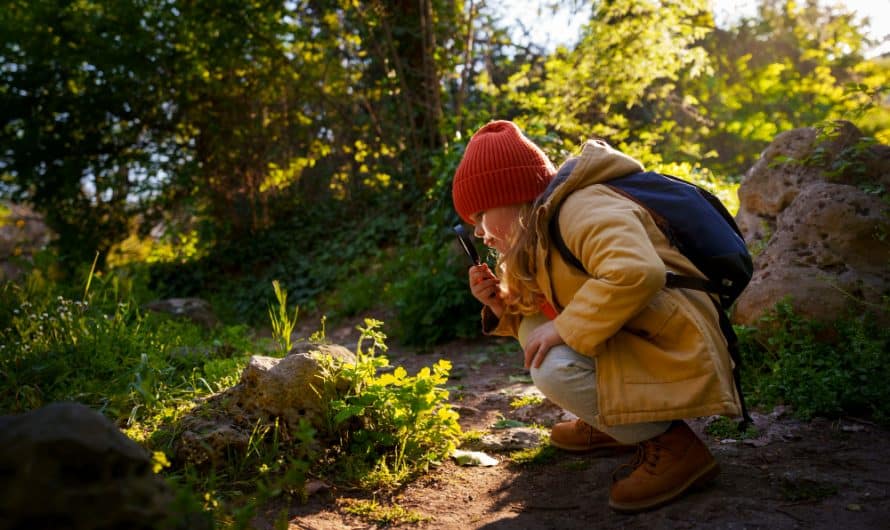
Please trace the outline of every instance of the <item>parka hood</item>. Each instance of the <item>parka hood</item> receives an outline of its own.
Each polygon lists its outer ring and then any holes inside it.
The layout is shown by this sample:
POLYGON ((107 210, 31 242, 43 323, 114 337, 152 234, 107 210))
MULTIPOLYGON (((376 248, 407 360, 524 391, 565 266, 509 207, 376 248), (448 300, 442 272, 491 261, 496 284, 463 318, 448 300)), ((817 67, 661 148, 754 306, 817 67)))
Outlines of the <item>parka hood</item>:
POLYGON ((580 155, 568 159, 559 168, 556 176, 539 198, 535 206, 539 209, 537 227, 539 234, 546 233, 548 223, 553 210, 552 206, 562 203, 566 196, 576 190, 595 184, 604 182, 627 175, 643 171, 643 166, 639 161, 613 148, 601 140, 589 140, 583 145, 580 155))

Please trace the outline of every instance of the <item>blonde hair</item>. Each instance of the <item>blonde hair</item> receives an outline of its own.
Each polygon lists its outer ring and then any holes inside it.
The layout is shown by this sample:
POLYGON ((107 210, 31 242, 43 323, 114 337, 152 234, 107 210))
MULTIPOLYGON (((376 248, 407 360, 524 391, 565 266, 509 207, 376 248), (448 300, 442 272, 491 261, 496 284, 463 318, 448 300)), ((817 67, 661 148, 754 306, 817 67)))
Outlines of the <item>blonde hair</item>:
POLYGON ((534 203, 524 203, 521 207, 513 228, 509 249, 503 254, 498 256, 497 267, 500 273, 502 290, 507 313, 513 314, 530 315, 540 312, 539 306, 543 298, 543 292, 537 283, 536 276, 537 269, 536 254, 539 238, 536 227, 539 210, 534 203))

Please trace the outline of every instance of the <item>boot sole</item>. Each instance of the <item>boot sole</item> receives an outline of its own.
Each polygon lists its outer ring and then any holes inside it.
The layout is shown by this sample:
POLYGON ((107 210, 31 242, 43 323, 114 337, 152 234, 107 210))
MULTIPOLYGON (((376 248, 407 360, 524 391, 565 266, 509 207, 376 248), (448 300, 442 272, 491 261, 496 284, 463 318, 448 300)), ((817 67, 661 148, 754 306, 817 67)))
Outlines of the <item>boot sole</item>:
POLYGON ((623 513, 636 513, 653 509, 660 507, 672 501, 681 496, 688 491, 706 485, 717 477, 720 471, 719 466, 715 460, 706 468, 686 481, 681 487, 656 497, 633 503, 622 503, 614 502, 610 497, 609 506, 614 510, 623 513))
POLYGON ((618 444, 590 446, 574 446, 555 443, 551 439, 550 445, 566 452, 581 454, 592 453, 619 453, 628 452, 636 449, 636 445, 618 444))

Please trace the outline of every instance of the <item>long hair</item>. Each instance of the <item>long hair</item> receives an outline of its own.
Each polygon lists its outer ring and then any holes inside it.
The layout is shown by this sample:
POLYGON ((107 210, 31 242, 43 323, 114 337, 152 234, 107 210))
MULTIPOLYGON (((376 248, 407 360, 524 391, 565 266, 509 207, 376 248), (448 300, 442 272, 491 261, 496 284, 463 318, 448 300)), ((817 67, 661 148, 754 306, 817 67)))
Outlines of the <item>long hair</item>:
POLYGON ((544 294, 536 282, 536 249, 538 245, 538 236, 536 228, 539 209, 532 203, 524 203, 514 224, 509 250, 498 257, 497 267, 501 274, 501 287, 507 312, 511 314, 531 315, 539 312, 539 306, 544 294))
POLYGON ((545 210, 542 206, 557 187, 568 179, 581 157, 573 156, 564 161, 554 178, 543 193, 532 203, 524 204, 516 220, 509 250, 498 261, 498 267, 501 273, 505 304, 508 312, 529 315, 539 312, 541 303, 544 299, 543 292, 536 280, 537 272, 536 251, 537 247, 549 248, 550 242, 549 232, 545 230, 538 231, 539 217, 545 210))

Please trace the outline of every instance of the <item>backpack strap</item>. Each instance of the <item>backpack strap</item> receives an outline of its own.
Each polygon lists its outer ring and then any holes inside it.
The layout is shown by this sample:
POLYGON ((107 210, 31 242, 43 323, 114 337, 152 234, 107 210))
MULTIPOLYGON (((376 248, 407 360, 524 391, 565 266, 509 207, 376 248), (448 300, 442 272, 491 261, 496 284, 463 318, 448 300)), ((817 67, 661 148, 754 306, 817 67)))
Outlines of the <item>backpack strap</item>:
MULTIPOLYGON (((754 423, 746 407, 741 384, 741 357, 738 345, 738 338, 726 313, 717 301, 710 297, 715 306, 718 315, 720 328, 727 342, 727 347, 734 365, 732 373, 741 408, 742 418, 738 426, 740 431, 746 429, 748 425, 754 423)), ((588 273, 586 267, 568 248, 562 236, 559 226, 559 216, 562 204, 558 204, 555 209, 549 221, 548 226, 551 242, 557 249, 564 260, 569 264, 579 270, 588 273)), ((684 288, 720 294, 721 290, 719 286, 709 280, 702 278, 675 274, 667 271, 665 286, 671 288, 684 288)))
MULTIPOLYGON (((673 288, 683 288, 697 290, 716 294, 720 294, 724 291, 721 286, 714 282, 704 278, 676 274, 672 272, 666 272, 666 287, 673 288)), ((584 265, 568 248, 561 234, 559 227, 559 215, 562 204, 556 206, 552 216, 549 221, 549 232, 552 244, 556 247, 564 260, 573 267, 581 271, 587 272, 584 265)))
POLYGON ((718 303, 712 299, 718 314, 719 318, 720 327, 727 341, 727 347, 734 364, 732 371, 741 409, 742 419, 737 426, 741 432, 754 422, 747 409, 741 384, 741 356, 737 336, 727 314, 718 303))

